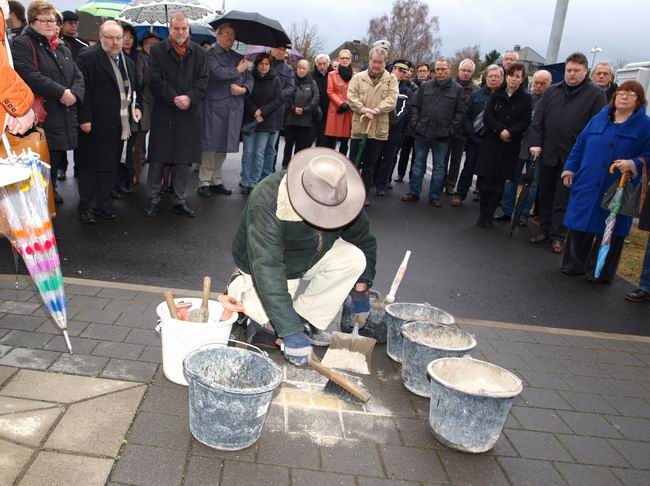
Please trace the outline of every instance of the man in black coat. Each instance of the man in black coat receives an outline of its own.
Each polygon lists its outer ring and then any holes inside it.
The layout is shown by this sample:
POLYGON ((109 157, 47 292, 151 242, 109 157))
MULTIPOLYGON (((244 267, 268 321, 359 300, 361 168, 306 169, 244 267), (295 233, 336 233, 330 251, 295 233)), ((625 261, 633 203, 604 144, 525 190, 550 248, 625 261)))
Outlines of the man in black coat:
POLYGON ((327 147, 327 138, 324 134, 326 123, 326 117, 329 105, 329 97, 327 94, 327 89, 328 73, 332 70, 329 56, 326 54, 320 54, 315 57, 314 63, 315 65, 311 75, 318 87, 320 111, 320 121, 314 117, 314 132, 313 136, 318 147, 327 147))
MULTIPOLYGON (((637 302, 650 300, 650 238, 647 245, 640 277, 639 287, 625 296, 626 300, 633 302, 637 302)), ((650 200, 648 195, 646 195, 646 200, 639 219, 638 228, 641 230, 650 232, 650 200)))
POLYGON ((530 128, 531 142, 530 153, 533 160, 540 158, 540 178, 538 187, 539 209, 538 219, 541 232, 530 240, 534 245, 551 241, 551 250, 556 253, 562 253, 566 231, 563 222, 569 195, 569 189, 565 187, 560 176, 565 162, 579 134, 592 117, 598 113, 607 103, 605 92, 593 84, 588 77, 588 61, 583 53, 573 53, 565 60, 565 76, 563 81, 552 86, 546 90, 536 106, 534 118, 530 128))
POLYGON ((94 224, 97 216, 106 219, 115 219, 116 215, 112 210, 111 192, 116 184, 119 166, 124 144, 130 135, 130 123, 139 121, 141 115, 139 109, 133 106, 133 93, 139 89, 137 85, 136 69, 133 61, 122 54, 123 30, 120 24, 109 19, 101 25, 99 32, 99 43, 83 51, 78 58, 78 66, 84 76, 85 84, 85 92, 83 102, 79 107, 78 116, 80 130, 78 147, 75 153, 75 160, 79 167, 79 188, 80 200, 78 208, 81 221, 86 224, 94 224))
POLYGON ((154 99, 148 157, 149 169, 147 185, 148 195, 148 203, 145 209, 145 216, 151 217, 157 214, 161 198, 160 191, 164 165, 172 165, 173 209, 177 214, 194 217, 196 213, 186 205, 185 196, 190 164, 201 162, 202 144, 202 104, 208 85, 208 75, 205 50, 189 39, 189 19, 182 13, 177 13, 171 18, 169 38, 153 46, 149 54, 150 86, 154 99))
POLYGON ((70 49, 74 60, 76 62, 80 53, 84 48, 89 46, 88 41, 79 37, 78 34, 79 16, 75 12, 67 10, 62 13, 63 24, 62 24, 60 37, 64 40, 70 49))

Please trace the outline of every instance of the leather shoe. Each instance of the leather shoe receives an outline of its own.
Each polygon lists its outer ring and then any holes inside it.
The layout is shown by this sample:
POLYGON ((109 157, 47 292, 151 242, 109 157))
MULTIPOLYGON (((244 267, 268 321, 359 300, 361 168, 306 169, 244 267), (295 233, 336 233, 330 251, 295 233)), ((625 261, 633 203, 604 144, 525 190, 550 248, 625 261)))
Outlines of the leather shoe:
POLYGON ((232 190, 231 190, 227 188, 222 184, 217 184, 219 185, 213 185, 209 186, 210 191, 214 194, 228 195, 232 195, 232 190))
POLYGON ((210 188, 209 186, 202 186, 198 188, 197 193, 200 197, 204 198, 209 199, 213 198, 213 193, 210 188))
POLYGON ((147 205, 145 209, 144 214, 146 217, 151 217, 155 216, 158 212, 159 208, 157 204, 155 204, 151 203, 147 205))
POLYGON ((462 200, 460 196, 456 195, 454 195, 453 197, 452 195, 451 205, 454 207, 461 207, 462 205, 462 200))
POLYGON ((650 300, 650 293, 644 290, 639 288, 625 295, 625 299, 631 302, 639 302, 647 300, 650 300))
POLYGON ((409 193, 401 197, 401 201, 406 202, 417 202, 419 199, 418 195, 411 193, 409 193))
POLYGON ((385 196, 386 194, 386 190, 382 188, 377 188, 376 191, 376 196, 381 197, 385 196))
POLYGON ((246 186, 242 186, 241 190, 241 194, 246 195, 250 194, 254 188, 246 186))
POLYGON ((548 237, 541 233, 537 235, 530 238, 529 241, 532 244, 543 244, 547 242, 548 241, 548 237))
POLYGON ((113 190, 111 193, 111 198, 117 200, 122 200, 124 196, 118 191, 117 190, 113 190))
POLYGON ((195 217, 195 213, 196 212, 191 209, 185 204, 179 204, 173 206, 173 209, 177 214, 186 216, 191 218, 195 217))
POLYGON ((66 171, 64 170, 59 169, 58 171, 57 169, 57 180, 65 180, 67 176, 66 175, 66 171))
POLYGON ((554 253, 559 254, 563 253, 564 245, 563 241, 557 240, 553 240, 551 243, 551 251, 554 253))
POLYGON ((429 200, 429 204, 430 206, 439 208, 443 206, 442 205, 440 199, 434 198, 433 198, 429 200))
POLYGON ((512 219, 510 215, 504 214, 502 214, 494 218, 494 221, 504 222, 508 222, 512 219))
POLYGON ((111 220, 112 220, 116 219, 116 215, 113 211, 106 209, 101 209, 96 212, 96 215, 104 219, 111 220))
POLYGON ((96 218, 95 220, 94 214, 92 210, 87 210, 89 211, 85 211, 80 214, 80 221, 85 224, 91 225, 96 223, 96 218))
POLYGON ((128 183, 124 183, 126 184, 121 184, 119 187, 119 191, 123 194, 131 194, 133 193, 133 189, 131 185, 128 183))

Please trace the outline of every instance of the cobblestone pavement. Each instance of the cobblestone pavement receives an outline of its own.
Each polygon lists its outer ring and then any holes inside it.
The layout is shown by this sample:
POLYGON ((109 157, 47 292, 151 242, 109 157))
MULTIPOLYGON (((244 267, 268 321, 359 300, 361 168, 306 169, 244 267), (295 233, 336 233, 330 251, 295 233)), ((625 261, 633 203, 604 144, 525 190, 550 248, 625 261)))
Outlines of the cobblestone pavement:
MULTIPOLYGON (((287 366, 277 352, 270 355, 283 367, 284 382, 276 391, 262 436, 254 446, 239 452, 226 452, 210 449, 192 438, 189 429, 187 389, 169 382, 162 374, 160 338, 153 329, 156 319, 155 309, 162 299, 160 292, 109 283, 67 284, 69 331, 75 354, 65 352, 63 340, 47 316, 29 281, 0 281, 0 387, 0 396, 13 396, 7 389, 20 373, 37 370, 47 377, 58 373, 131 382, 148 384, 121 449, 88 454, 99 459, 117 458, 107 482, 114 485, 344 485, 367 486, 450 484, 498 485, 503 484, 576 484, 585 485, 650 484, 650 340, 642 337, 613 335, 606 338, 592 333, 494 323, 459 323, 477 337, 478 345, 471 355, 510 369, 524 381, 524 391, 516 401, 499 442, 491 452, 479 455, 459 453, 435 441, 428 427, 428 400, 411 394, 402 386, 399 365, 387 358, 384 346, 377 346, 373 356, 374 374, 361 380, 374 397, 364 406, 351 405, 320 393, 323 380, 312 372, 287 366)), ((33 454, 13 469, 21 484, 39 484, 38 477, 28 471, 60 471, 47 443, 53 437, 46 434, 33 443, 22 443, 22 448, 33 454)), ((7 414, 0 409, 0 449, 8 437, 7 414)), ((56 411, 55 424, 68 406, 55 400, 45 408, 56 411)), ((0 479, 9 468, 0 455, 0 479)))

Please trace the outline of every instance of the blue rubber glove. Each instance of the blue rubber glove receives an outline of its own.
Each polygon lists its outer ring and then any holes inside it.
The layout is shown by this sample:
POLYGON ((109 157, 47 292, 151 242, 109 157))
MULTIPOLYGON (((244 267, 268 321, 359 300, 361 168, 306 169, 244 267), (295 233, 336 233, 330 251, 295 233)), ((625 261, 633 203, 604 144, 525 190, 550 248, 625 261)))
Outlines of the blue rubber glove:
POLYGON ((370 310, 369 292, 367 289, 363 291, 358 291, 354 289, 350 292, 351 298, 351 308, 352 314, 359 314, 368 313, 370 310))
POLYGON ((312 352, 312 348, 305 334, 301 332, 301 333, 283 337, 283 351, 285 359, 297 366, 308 366, 312 352))

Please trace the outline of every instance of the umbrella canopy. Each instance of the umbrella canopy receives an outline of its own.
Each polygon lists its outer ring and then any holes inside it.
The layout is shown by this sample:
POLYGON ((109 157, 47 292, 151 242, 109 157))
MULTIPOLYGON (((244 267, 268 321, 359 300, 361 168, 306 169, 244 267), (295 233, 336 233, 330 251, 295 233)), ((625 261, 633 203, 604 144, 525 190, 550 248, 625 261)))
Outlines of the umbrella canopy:
POLYGON ((78 8, 77 11, 87 13, 93 16, 115 18, 128 4, 130 0, 106 0, 100 1, 94 0, 90 0, 78 8))
POLYGON ((117 19, 135 25, 167 26, 170 20, 176 13, 181 12, 185 14, 191 21, 198 21, 206 18, 214 13, 214 9, 208 5, 199 0, 132 0, 122 11, 117 19))
POLYGON ((277 47, 288 46, 291 42, 288 36, 278 21, 274 20, 253 12, 245 12, 233 10, 216 20, 209 23, 216 30, 219 25, 226 23, 232 25, 235 30, 237 41, 250 44, 273 47, 277 47))
MULTIPOLYGON (((253 61, 257 55, 264 52, 268 52, 269 48, 264 46, 249 46, 245 56, 248 61, 253 61)), ((300 52, 294 49, 287 49, 288 59, 289 64, 294 64, 296 63, 304 58, 300 52)))
MULTIPOLYGON (((196 24, 190 24, 190 37, 192 41, 198 44, 202 44, 205 42, 212 44, 216 41, 215 33, 209 28, 205 26, 196 24)), ((139 42, 146 32, 150 31, 154 32, 162 38, 165 39, 169 36, 168 27, 142 25, 138 26, 134 26, 139 42)))

